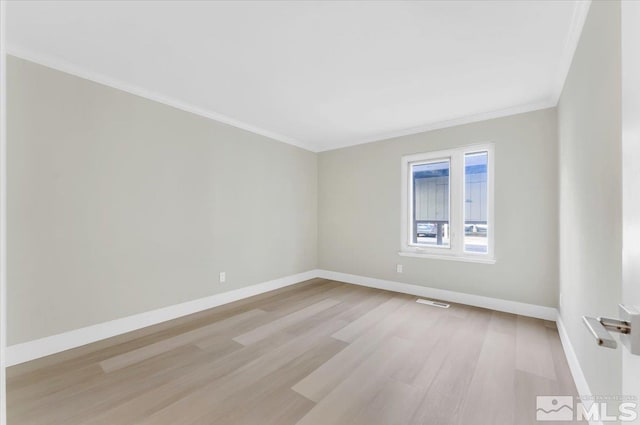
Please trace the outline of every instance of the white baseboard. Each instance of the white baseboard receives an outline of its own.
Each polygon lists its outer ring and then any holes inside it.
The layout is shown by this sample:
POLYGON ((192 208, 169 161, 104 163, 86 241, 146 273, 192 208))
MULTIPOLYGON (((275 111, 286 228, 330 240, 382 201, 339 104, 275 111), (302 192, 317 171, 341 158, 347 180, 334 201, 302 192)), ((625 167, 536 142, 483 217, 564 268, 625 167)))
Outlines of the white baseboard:
MULTIPOLYGON (((589 399, 592 394, 573 347, 570 341, 564 324, 556 308, 536 305, 487 297, 439 289, 379 279, 324 270, 317 270, 318 277, 348 283, 441 300, 469 305, 526 316, 548 320, 556 322, 564 352, 579 395, 584 398, 583 402, 588 409, 590 406, 589 399)), ((590 421, 589 425, 603 425, 602 421, 590 421)))
POLYGON ((206 297, 102 323, 7 347, 5 360, 7 367, 50 355, 139 329, 229 303, 318 277, 317 269, 301 273, 206 297))
MULTIPOLYGON (((415 285, 393 281, 379 279, 362 276, 324 270, 317 270, 318 277, 343 282, 418 296, 469 305, 531 317, 548 320, 556 322, 564 352, 568 362, 572 376, 580 396, 585 397, 584 404, 589 408, 588 400, 592 394, 575 352, 569 338, 563 322, 556 308, 518 302, 475 295, 415 285)), ((601 421, 590 421, 590 425, 602 425, 601 421)))
MULTIPOLYGON (((590 396, 591 392, 562 320, 555 308, 481 296, 362 276, 324 270, 311 270, 306 272, 277 279, 219 294, 126 317, 7 347, 6 352, 6 365, 11 366, 46 356, 184 316, 315 278, 320 278, 447 301, 548 320, 556 321, 561 341, 573 378, 580 396, 590 396)), ((601 425, 601 422, 591 422, 591 425, 601 425)))
POLYGON ((363 276, 324 270, 318 270, 319 275, 317 277, 359 285, 403 293, 457 303, 475 306, 494 310, 553 321, 557 319, 557 312, 556 308, 500 299, 451 291, 404 283, 367 277, 363 276))
MULTIPOLYGON (((579 396, 583 398, 583 401, 588 409, 590 404, 588 400, 593 396, 589 386, 569 337, 567 331, 560 314, 558 314, 556 322, 560 338, 571 373, 578 392, 579 396)), ((589 425, 602 425, 602 421, 589 421, 589 425)))
POLYGON ((556 320, 557 312, 554 308, 444 290, 391 281, 324 270, 312 270, 306 272, 191 301, 162 308, 62 333, 7 347, 6 352, 6 365, 11 366, 71 349, 187 315, 284 287, 317 277, 419 296, 481 307, 489 309, 549 320, 556 320))

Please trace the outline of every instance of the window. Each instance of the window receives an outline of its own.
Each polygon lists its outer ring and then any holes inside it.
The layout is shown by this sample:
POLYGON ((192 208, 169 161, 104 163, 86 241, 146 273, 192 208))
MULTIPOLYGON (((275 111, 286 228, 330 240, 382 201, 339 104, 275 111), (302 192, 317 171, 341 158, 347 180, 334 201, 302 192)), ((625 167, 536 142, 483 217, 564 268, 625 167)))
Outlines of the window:
POLYGON ((487 184, 487 177, 488 155, 487 151, 465 153, 464 196, 464 251, 476 253, 488 253, 488 207, 487 184))
POLYGON ((492 145, 484 145, 406 156, 402 158, 402 242, 401 255, 440 258, 493 263, 493 170, 492 145))

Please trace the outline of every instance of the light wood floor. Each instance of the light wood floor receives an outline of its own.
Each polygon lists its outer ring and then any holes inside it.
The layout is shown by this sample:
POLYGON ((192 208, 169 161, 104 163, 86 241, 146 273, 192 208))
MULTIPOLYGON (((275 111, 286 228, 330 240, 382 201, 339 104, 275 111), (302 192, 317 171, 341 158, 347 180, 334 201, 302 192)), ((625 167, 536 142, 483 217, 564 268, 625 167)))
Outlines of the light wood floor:
POLYGON ((576 395, 574 387, 554 323, 461 305, 443 309, 415 303, 416 297, 319 279, 317 279, 7 369, 9 425, 36 424, 138 424, 142 425, 183 424, 367 424, 451 424, 498 425, 531 424, 535 423, 535 395, 576 395))

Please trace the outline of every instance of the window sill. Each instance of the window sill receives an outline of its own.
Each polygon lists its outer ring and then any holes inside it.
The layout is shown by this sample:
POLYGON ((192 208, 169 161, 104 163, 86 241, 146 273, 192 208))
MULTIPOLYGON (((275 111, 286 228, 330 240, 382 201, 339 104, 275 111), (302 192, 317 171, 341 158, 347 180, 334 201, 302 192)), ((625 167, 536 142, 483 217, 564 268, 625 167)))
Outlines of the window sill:
POLYGON ((464 256, 442 255, 435 254, 429 253, 424 253, 409 251, 399 251, 398 254, 400 256, 421 258, 430 259, 435 259, 453 261, 457 261, 474 263, 489 264, 495 264, 496 260, 493 258, 487 258, 472 256, 464 256))

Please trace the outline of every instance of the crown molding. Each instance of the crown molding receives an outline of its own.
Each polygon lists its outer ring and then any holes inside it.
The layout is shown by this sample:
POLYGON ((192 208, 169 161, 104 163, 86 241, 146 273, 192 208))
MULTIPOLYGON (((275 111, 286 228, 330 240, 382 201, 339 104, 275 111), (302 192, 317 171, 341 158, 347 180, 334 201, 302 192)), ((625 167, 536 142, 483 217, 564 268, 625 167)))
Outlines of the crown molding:
POLYGON ((205 109, 172 97, 132 84, 84 68, 61 59, 33 51, 20 46, 7 44, 6 49, 7 54, 81 78, 160 103, 197 115, 281 142, 314 152, 318 151, 309 145, 298 140, 233 118, 217 112, 205 109))
POLYGON ((548 99, 486 112, 458 117, 453 119, 428 123, 422 125, 374 135, 359 139, 348 139, 319 149, 316 145, 289 137, 194 105, 114 78, 82 68, 69 62, 14 45, 7 45, 7 53, 26 60, 126 92, 226 124, 316 153, 323 152, 415 134, 524 113, 557 106, 561 94, 574 56, 592 0, 582 0, 576 2, 569 31, 564 41, 563 53, 551 91, 551 95, 548 99))
POLYGON ((591 0, 581 0, 576 2, 569 31, 564 41, 563 53, 553 85, 552 97, 556 106, 563 91, 565 82, 569 72, 582 32, 591 4, 591 0))
POLYGON ((547 100, 529 103, 515 106, 503 109, 490 111, 477 114, 463 116, 449 120, 433 122, 423 125, 380 134, 355 141, 351 140, 335 144, 317 152, 324 152, 369 143, 381 141, 403 136, 412 135, 435 130, 494 119, 554 107, 557 105, 557 100, 551 99, 547 100))

